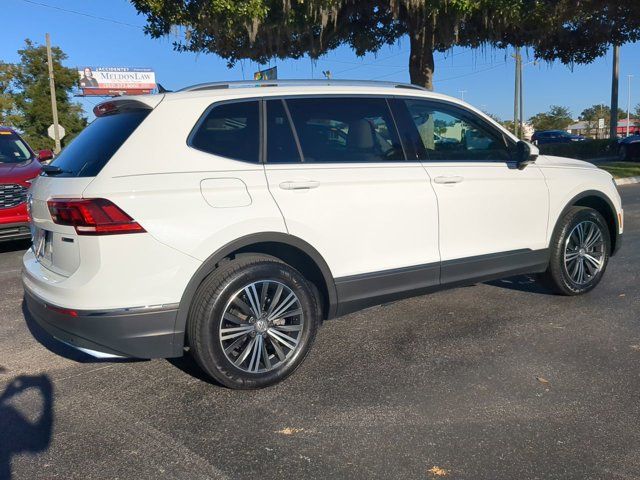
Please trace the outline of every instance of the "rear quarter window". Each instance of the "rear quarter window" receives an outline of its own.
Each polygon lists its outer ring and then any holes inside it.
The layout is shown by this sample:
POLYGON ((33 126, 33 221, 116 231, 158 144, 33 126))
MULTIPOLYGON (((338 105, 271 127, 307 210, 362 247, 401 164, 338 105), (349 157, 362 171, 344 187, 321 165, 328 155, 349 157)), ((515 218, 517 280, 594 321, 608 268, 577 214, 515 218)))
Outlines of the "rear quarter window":
POLYGON ((216 104, 209 108, 197 125, 188 142, 192 147, 205 152, 236 160, 259 163, 260 134, 259 117, 259 102, 253 101, 241 101, 216 104))
POLYGON ((89 125, 66 147, 51 164, 63 170, 57 177, 89 177, 96 176, 108 162, 110 159, 148 115, 151 110, 147 109, 137 109, 98 117, 89 125))

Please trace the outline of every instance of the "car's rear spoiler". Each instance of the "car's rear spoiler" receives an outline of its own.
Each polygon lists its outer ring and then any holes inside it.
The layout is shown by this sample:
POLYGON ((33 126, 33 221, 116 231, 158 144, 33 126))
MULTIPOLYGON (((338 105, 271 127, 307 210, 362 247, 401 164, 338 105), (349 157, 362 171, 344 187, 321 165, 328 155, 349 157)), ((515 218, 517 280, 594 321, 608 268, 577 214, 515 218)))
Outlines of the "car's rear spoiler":
POLYGON ((136 98, 130 97, 125 97, 115 98, 101 103, 94 107, 93 112, 96 117, 101 117, 114 114, 132 111, 151 110, 157 106, 164 97, 164 95, 150 95, 136 98))

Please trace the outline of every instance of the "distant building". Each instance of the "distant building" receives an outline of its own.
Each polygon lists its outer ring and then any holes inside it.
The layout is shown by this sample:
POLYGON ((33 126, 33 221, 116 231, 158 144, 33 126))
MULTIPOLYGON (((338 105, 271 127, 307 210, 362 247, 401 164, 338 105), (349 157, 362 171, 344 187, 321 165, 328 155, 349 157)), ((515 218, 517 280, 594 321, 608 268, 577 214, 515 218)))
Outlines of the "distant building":
MULTIPOLYGON (((597 139, 609 138, 609 129, 608 120, 606 123, 605 128, 599 129, 597 122, 577 121, 567 127, 567 131, 572 134, 581 135, 587 137, 597 139)), ((640 133, 640 119, 635 119, 631 118, 629 124, 629 134, 635 134, 640 133)), ((627 119, 619 119, 617 126, 617 136, 622 137, 626 136, 627 119)))

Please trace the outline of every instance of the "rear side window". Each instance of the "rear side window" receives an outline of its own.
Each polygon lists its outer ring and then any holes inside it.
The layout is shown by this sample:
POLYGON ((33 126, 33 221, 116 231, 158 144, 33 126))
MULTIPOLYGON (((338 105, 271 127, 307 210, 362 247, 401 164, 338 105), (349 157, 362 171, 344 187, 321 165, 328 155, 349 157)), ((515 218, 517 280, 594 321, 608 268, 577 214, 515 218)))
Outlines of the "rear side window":
POLYGON ((137 127, 141 124, 151 110, 147 109, 136 109, 98 117, 89 125, 66 147, 51 164, 63 170, 57 177, 89 177, 96 176, 137 127))
POLYGON ((322 97, 320 98, 305 98, 287 99, 286 103, 289 108, 302 151, 304 162, 380 162, 404 160, 404 156, 392 117, 386 99, 358 97, 354 98, 336 97, 322 97))
POLYGON ((231 102, 213 106, 201 120, 191 138, 189 144, 194 148, 213 154, 237 160, 257 163, 259 159, 260 136, 259 119, 259 101, 245 101, 243 102, 231 102))
POLYGON ((267 163, 296 163, 301 161, 299 153, 293 133, 284 105, 283 100, 278 99, 276 100, 269 100, 266 102, 267 108, 267 163))

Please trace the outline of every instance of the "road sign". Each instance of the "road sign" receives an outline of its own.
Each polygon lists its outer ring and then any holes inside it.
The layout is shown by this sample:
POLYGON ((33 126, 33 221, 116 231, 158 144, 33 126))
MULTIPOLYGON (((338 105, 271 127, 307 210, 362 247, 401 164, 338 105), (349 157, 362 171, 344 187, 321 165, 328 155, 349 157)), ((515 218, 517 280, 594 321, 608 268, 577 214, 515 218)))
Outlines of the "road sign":
POLYGON ((605 119, 603 118, 599 118, 598 121, 598 128, 600 129, 604 129, 605 127, 605 119))
MULTIPOLYGON (((50 138, 55 139, 54 125, 53 124, 49 126, 47 131, 50 138)), ((59 140, 60 139, 61 139, 65 136, 66 132, 63 126, 62 125, 58 125, 59 140)))

